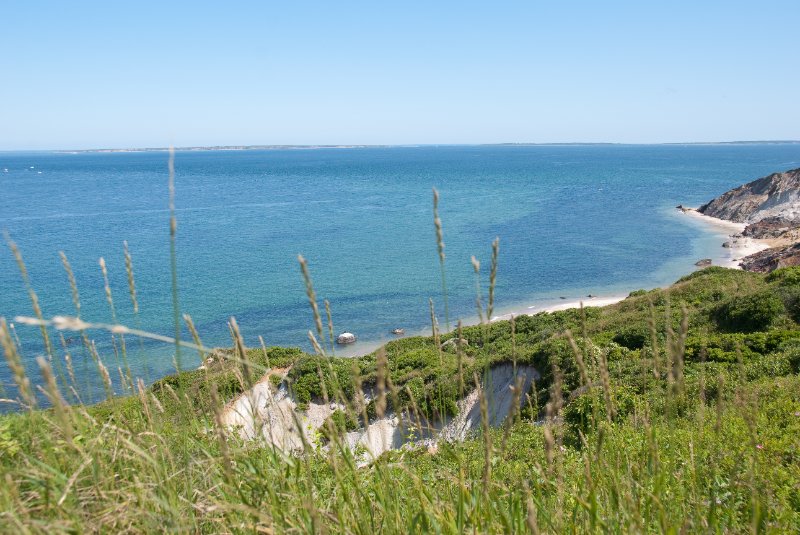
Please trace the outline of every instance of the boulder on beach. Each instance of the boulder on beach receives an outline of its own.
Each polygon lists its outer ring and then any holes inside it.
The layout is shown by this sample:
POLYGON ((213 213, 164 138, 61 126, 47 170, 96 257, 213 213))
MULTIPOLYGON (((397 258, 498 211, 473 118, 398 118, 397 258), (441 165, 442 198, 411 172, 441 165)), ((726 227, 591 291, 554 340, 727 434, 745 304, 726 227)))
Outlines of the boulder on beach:
POLYGON ((695 264, 695 266, 702 267, 706 267, 712 265, 712 259, 708 258, 707 258, 699 260, 695 264))
POLYGON ((343 345, 350 344, 356 342, 356 336, 353 334, 348 332, 344 332, 339 334, 336 340, 337 344, 343 345))
POLYGON ((402 328, 396 328, 392 330, 391 333, 395 335, 401 335, 405 334, 405 330, 402 328))

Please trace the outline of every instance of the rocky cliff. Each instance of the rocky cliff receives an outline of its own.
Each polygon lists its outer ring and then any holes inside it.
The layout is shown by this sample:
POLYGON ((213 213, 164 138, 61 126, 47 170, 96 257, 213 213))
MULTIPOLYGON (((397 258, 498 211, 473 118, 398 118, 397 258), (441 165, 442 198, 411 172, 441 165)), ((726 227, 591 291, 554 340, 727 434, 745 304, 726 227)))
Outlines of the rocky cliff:
POLYGON ((748 271, 767 273, 779 268, 795 266, 800 265, 800 241, 789 245, 774 247, 749 256, 743 259, 741 263, 741 267, 748 271))
POLYGON ((788 171, 769 175, 729 191, 697 209, 702 214, 739 223, 755 223, 765 218, 776 218, 789 222, 800 224, 800 168, 788 171))
POLYGON ((747 257, 741 263, 742 268, 750 271, 769 272, 781 267, 800 265, 800 168, 769 175, 729 191, 700 207, 697 211, 705 215, 735 222, 748 224, 741 235, 750 238, 762 239, 770 244, 771 248, 747 257))

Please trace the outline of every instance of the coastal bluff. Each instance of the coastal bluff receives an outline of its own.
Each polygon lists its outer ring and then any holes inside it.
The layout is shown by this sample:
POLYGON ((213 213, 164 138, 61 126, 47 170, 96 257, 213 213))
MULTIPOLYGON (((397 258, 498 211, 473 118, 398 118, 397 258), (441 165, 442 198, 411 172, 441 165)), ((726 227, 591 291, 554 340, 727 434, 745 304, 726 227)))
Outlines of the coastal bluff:
POLYGON ((752 224, 767 218, 774 220, 782 220, 788 223, 800 224, 800 168, 792 170, 776 173, 758 179, 726 192, 708 203, 698 208, 698 212, 708 216, 739 223, 752 224))
POLYGON ((744 270, 760 272, 770 272, 779 268, 800 265, 800 168, 768 175, 733 189, 723 194, 697 209, 703 215, 746 225, 742 233, 733 238, 743 237, 761 240, 770 248, 744 258, 740 265, 744 270))

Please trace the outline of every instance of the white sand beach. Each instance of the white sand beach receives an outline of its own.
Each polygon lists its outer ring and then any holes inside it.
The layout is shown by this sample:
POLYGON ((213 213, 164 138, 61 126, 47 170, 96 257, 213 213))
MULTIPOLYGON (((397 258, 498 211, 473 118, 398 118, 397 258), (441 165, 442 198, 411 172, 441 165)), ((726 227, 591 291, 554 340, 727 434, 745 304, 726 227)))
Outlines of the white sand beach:
POLYGON ((710 228, 716 233, 720 235, 721 245, 726 242, 730 246, 723 248, 728 252, 717 265, 737 269, 741 269, 740 263, 741 259, 771 247, 771 243, 767 240, 751 238, 740 236, 747 224, 737 223, 705 215, 692 208, 684 208, 683 214, 710 228))
POLYGON ((617 303, 625 299, 627 295, 618 294, 620 295, 596 296, 588 297, 580 299, 567 299, 557 303, 552 302, 541 305, 528 306, 523 309, 515 310, 491 317, 492 322, 511 319, 512 316, 529 315, 534 315, 543 312, 554 312, 583 307, 601 307, 617 303))

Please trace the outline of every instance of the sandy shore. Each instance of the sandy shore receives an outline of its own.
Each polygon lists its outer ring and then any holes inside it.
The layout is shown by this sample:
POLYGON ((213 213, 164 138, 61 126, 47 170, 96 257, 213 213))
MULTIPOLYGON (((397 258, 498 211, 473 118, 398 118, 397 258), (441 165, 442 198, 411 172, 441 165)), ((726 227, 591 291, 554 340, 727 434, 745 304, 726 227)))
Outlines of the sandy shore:
POLYGON ((529 315, 534 315, 543 312, 554 312, 577 308, 584 307, 601 307, 617 303, 625 299, 627 295, 621 295, 600 296, 596 296, 579 299, 567 299, 557 303, 529 306, 522 309, 515 310, 492 317, 491 321, 509 320, 512 316, 529 315))
MULTIPOLYGON (((740 262, 743 258, 774 246, 773 240, 754 239, 740 236, 747 225, 704 215, 693 208, 685 208, 683 214, 699 225, 719 236, 719 254, 712 256, 713 265, 737 269, 741 269, 740 262), (731 247, 723 247, 722 244, 727 242, 731 247)), ((625 299, 629 294, 615 294, 578 298, 568 298, 564 300, 551 300, 543 304, 528 306, 519 306, 505 310, 491 318, 491 321, 509 320, 512 316, 533 315, 542 312, 553 312, 583 307, 602 307, 617 303, 625 299)), ((336 356, 362 356, 370 353, 392 340, 398 338, 387 334, 384 340, 358 342, 350 346, 337 347, 336 356)), ((407 331, 406 336, 431 336, 430 326, 416 331, 407 331)), ((463 321, 464 327, 480 323, 477 317, 463 321)))
MULTIPOLYGON (((596 296, 579 299, 567 299, 540 305, 528 306, 521 308, 516 307, 512 310, 505 311, 491 318, 491 322, 509 320, 512 316, 533 315, 543 312, 556 312, 580 307, 582 303, 584 307, 601 307, 617 303, 625 299, 629 295, 617 294, 619 295, 596 296)), ((340 346, 336 348, 336 356, 351 357, 367 355, 389 342, 396 339, 415 336, 431 336, 430 326, 418 331, 407 331, 405 335, 397 337, 391 336, 379 341, 370 341, 358 342, 349 346, 340 346)), ((475 317, 462 322, 465 327, 479 324, 479 320, 475 317)))
POLYGON ((727 253, 716 265, 730 268, 741 269, 740 262, 743 258, 774 246, 767 240, 757 239, 740 236, 747 224, 737 223, 705 215, 692 208, 685 208, 682 213, 692 219, 710 228, 716 233, 720 235, 721 243, 727 243, 731 246, 726 248, 727 253))

